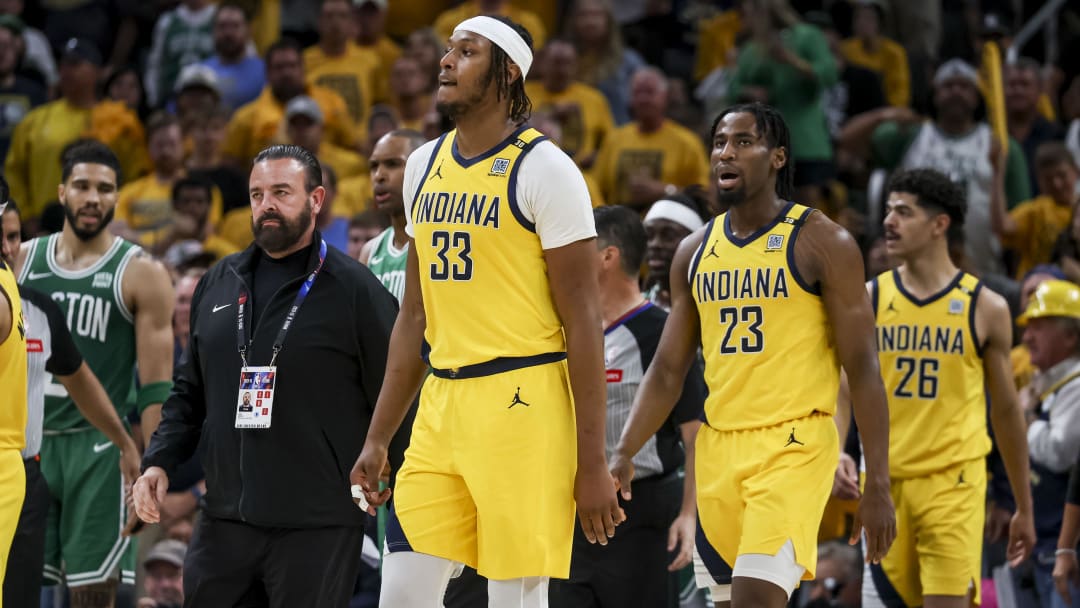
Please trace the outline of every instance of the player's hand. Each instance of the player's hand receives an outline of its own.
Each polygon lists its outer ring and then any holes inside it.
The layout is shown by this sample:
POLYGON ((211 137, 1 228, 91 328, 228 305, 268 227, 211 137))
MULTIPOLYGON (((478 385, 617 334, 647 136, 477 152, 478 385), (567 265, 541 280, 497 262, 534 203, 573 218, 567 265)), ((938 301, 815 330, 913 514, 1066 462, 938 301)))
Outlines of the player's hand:
POLYGON ((857 466, 853 458, 848 453, 841 453, 836 471, 834 477, 832 495, 839 499, 848 500, 854 500, 860 498, 859 485, 859 480, 857 466))
POLYGON ((993 503, 988 506, 985 527, 985 538, 988 543, 995 543, 1006 538, 1006 534, 1009 529, 1012 516, 1012 512, 993 503))
MULTIPOLYGON (((387 456, 387 448, 368 441, 365 445, 350 474, 350 480, 351 484, 360 486, 363 498, 368 504, 365 510, 372 515, 376 515, 376 508, 382 505, 389 499, 391 492, 389 488, 379 491, 380 481, 389 482, 390 472, 387 456)), ((363 507, 361 499, 354 497, 354 501, 359 506, 363 507)))
POLYGON ((160 506, 164 501, 169 485, 168 474, 160 467, 153 466, 148 468, 134 484, 134 505, 136 513, 141 520, 146 523, 157 523, 160 519, 160 506))
POLYGON ((667 569, 671 572, 680 570, 691 563, 695 544, 696 526, 696 510, 681 512, 669 528, 667 549, 669 553, 677 551, 677 553, 667 569))
POLYGON ((1057 591, 1065 601, 1065 605, 1071 605, 1072 601, 1070 590, 1070 583, 1074 586, 1080 586, 1080 566, 1075 553, 1064 553, 1056 556, 1054 568, 1052 574, 1057 591))
POLYGON ((1009 537, 1006 552, 1006 557, 1013 568, 1017 567, 1031 555, 1036 539, 1036 535, 1034 527, 1033 515, 1030 510, 1018 510, 1012 516, 1009 527, 1009 537))
POLYGON ((119 465, 122 476, 124 482, 125 494, 131 492, 134 485, 140 476, 141 459, 137 448, 133 440, 129 440, 124 445, 120 446, 120 454, 119 465))
POLYGON ((621 454, 617 449, 613 455, 610 467, 610 472, 611 476, 614 481, 616 489, 620 494, 624 501, 631 501, 631 485, 635 470, 631 457, 621 454))
POLYGON ((607 540, 615 535, 615 527, 625 521, 626 517, 617 500, 615 484, 602 462, 592 465, 579 464, 576 476, 574 493, 581 525, 587 540, 591 543, 607 544, 607 540))
POLYGON ((848 543, 852 545, 857 543, 861 533, 865 532, 866 546, 865 556, 867 563, 878 564, 887 553, 897 534, 894 505, 890 493, 888 480, 874 484, 867 483, 856 511, 852 533, 848 543))

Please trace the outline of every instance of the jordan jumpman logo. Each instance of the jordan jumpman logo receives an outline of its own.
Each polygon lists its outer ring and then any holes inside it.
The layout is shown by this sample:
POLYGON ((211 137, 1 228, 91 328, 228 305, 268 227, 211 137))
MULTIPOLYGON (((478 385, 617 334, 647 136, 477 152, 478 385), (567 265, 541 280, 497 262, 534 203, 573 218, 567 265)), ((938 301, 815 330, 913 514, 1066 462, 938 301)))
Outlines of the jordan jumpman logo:
POLYGON ((530 404, 521 400, 520 395, 520 387, 517 387, 517 391, 516 391, 511 404, 508 407, 508 409, 516 405, 521 404, 529 408, 530 404))

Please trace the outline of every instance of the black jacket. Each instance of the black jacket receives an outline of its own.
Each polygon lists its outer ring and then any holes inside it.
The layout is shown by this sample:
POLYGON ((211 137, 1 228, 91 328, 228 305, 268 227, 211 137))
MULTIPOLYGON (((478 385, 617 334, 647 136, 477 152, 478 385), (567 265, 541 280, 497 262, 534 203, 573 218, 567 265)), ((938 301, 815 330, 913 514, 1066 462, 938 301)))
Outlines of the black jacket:
MULTIPOLYGON (((289 329, 277 361, 277 377, 271 429, 234 429, 241 365, 237 341, 237 303, 241 284, 252 294, 253 269, 261 254, 254 244, 245 251, 226 257, 202 278, 193 295, 189 344, 174 375, 173 391, 163 405, 162 420, 144 456, 143 467, 160 466, 170 474, 203 443, 207 489, 204 507, 210 516, 265 526, 295 528, 364 525, 362 513, 351 500, 349 473, 363 445, 384 374, 390 335, 397 311, 396 301, 366 267, 329 246, 325 263, 289 329)), ((256 326, 251 326, 251 305, 244 308, 253 341, 247 355, 249 366, 269 365, 274 340, 307 274, 287 282, 267 303, 256 326)), ((308 274, 317 266, 319 236, 317 232, 308 263, 308 274)))

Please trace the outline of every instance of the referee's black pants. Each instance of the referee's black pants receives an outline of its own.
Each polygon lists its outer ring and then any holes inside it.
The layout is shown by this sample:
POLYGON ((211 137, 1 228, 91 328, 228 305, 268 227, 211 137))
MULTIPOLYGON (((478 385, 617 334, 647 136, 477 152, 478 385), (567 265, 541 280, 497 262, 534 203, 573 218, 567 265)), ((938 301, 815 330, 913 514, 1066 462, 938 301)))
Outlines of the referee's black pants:
POLYGON ((24 460, 26 479, 26 492, 9 555, 3 587, 3 605, 9 608, 36 608, 40 605, 45 549, 46 522, 51 499, 49 488, 41 472, 38 459, 32 458, 24 460))
POLYGON ((204 513, 197 523, 185 561, 183 576, 186 608, 293 608, 301 606, 343 608, 347 606, 360 569, 363 538, 363 527, 334 527, 302 529, 260 527, 236 521, 211 518, 204 513))
POLYGON ((624 608, 630 606, 661 608, 678 605, 678 590, 673 577, 666 569, 674 556, 666 550, 669 528, 680 510, 682 500, 683 478, 676 473, 633 481, 633 499, 625 502, 620 495, 619 502, 628 519, 618 527, 606 546, 588 543, 578 521, 575 530, 570 576, 569 580, 551 579, 549 591, 549 604, 561 608, 624 608))

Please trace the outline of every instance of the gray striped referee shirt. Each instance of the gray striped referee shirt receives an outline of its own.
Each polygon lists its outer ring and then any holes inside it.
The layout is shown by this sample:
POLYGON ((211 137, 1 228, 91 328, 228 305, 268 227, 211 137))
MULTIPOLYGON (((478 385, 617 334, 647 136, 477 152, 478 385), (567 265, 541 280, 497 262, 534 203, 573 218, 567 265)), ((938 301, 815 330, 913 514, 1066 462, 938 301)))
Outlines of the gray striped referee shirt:
POLYGON ((19 284, 19 291, 27 328, 27 341, 28 383, 27 389, 28 419, 26 433, 26 445, 22 452, 23 459, 35 457, 41 449, 45 390, 47 383, 54 382, 53 375, 66 376, 76 373, 84 361, 74 342, 66 323, 66 319, 58 305, 42 292, 19 284))
MULTIPOLYGON (((659 307, 648 301, 628 312, 605 329, 604 342, 607 392, 606 445, 609 460, 627 422, 637 390, 654 355, 668 314, 659 307)), ((684 381, 682 393, 672 412, 659 431, 648 440, 632 461, 635 468, 635 479, 643 479, 673 472, 684 463, 685 453, 681 442, 680 425, 701 418, 706 392, 701 361, 696 359, 684 381)))

